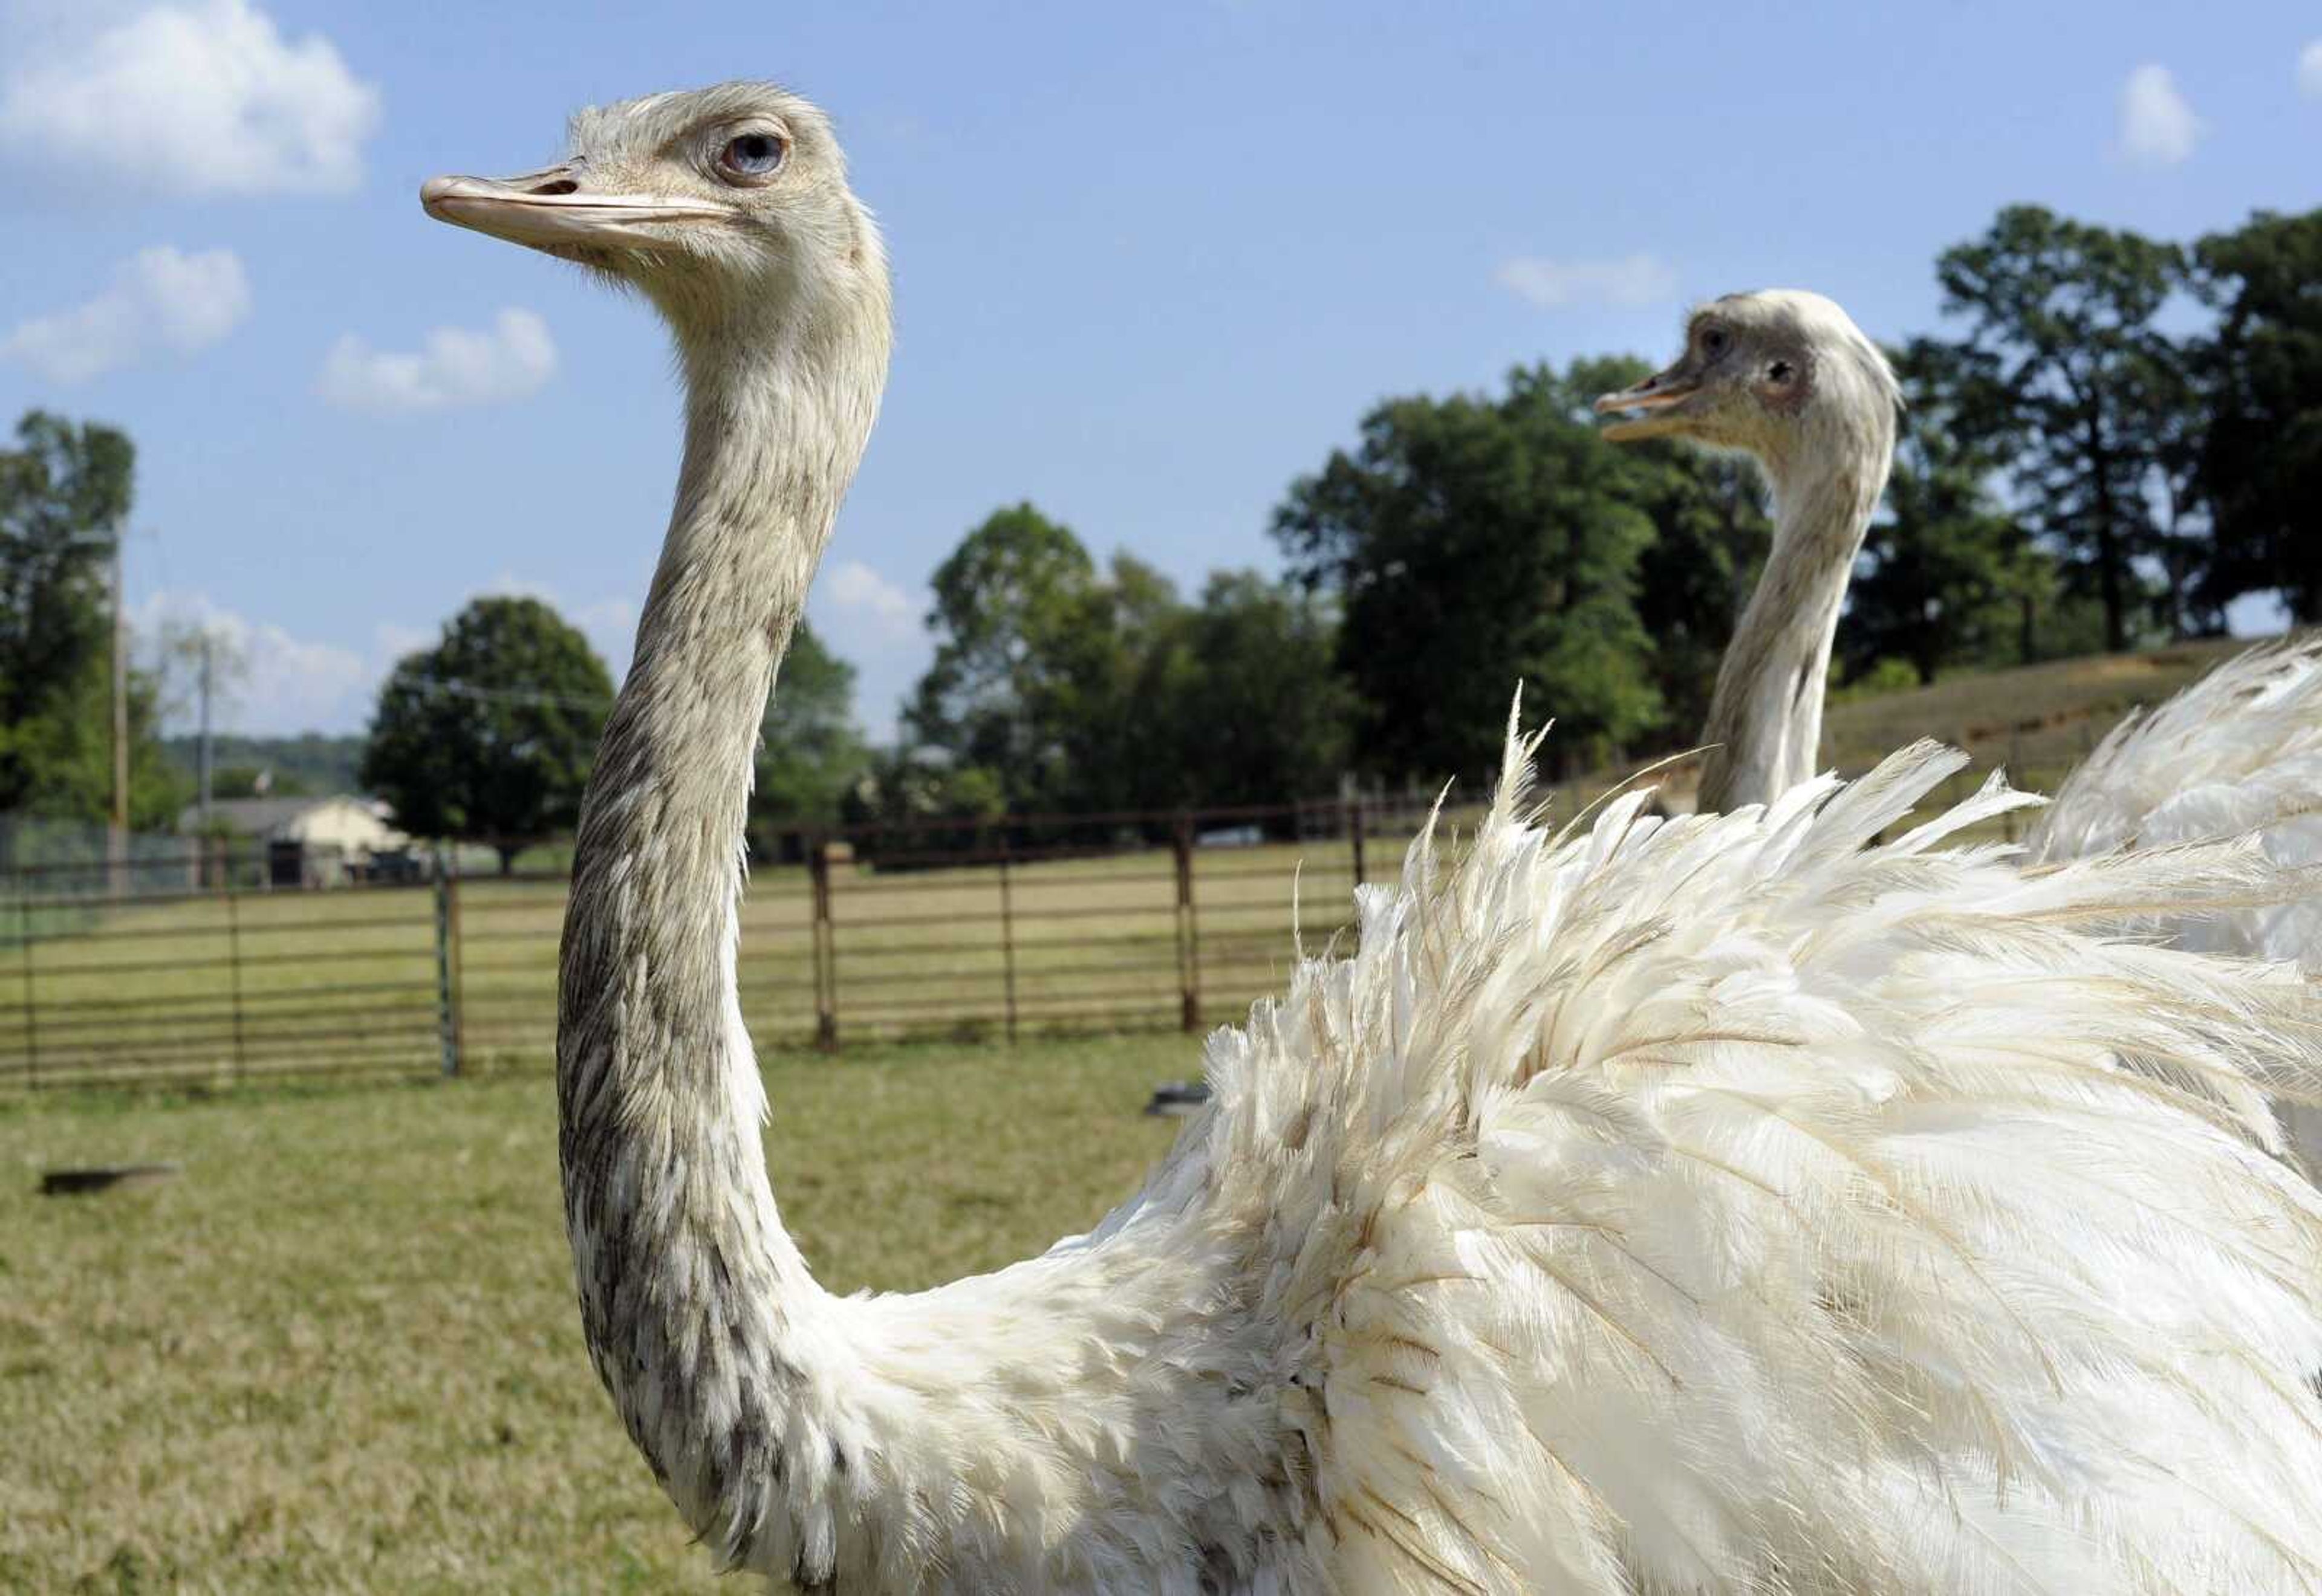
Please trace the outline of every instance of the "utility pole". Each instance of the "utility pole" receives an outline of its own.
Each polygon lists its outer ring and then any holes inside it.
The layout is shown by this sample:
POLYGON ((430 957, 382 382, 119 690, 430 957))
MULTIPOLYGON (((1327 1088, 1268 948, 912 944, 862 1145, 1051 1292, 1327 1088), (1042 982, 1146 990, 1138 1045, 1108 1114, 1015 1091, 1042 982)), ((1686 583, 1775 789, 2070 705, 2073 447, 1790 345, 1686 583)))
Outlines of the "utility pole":
POLYGON ((127 634, 123 600, 123 551, 126 533, 116 528, 112 552, 111 592, 113 613, 112 653, 112 692, 114 801, 108 848, 112 892, 116 897, 127 891, 129 798, 129 747, 127 702, 127 634))
POLYGON ((206 626, 199 640, 199 722, 197 751, 199 833, 206 839, 210 834, 213 776, 213 758, 211 731, 211 714, 213 686, 213 639, 206 626))

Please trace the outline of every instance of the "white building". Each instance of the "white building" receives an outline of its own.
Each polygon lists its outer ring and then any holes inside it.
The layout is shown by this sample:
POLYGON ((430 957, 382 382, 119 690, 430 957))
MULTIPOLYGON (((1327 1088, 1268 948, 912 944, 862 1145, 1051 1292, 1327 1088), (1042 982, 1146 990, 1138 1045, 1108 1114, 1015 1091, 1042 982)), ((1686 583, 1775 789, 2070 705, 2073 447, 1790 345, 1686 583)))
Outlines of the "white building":
MULTIPOLYGON (((411 839, 388 823, 389 807, 380 801, 350 794, 214 800, 209 807, 208 834, 263 844, 268 862, 267 879, 275 886, 330 886, 370 874, 375 856, 407 849, 411 839)), ((200 834, 205 828, 199 805, 183 809, 177 823, 179 834, 200 834)))

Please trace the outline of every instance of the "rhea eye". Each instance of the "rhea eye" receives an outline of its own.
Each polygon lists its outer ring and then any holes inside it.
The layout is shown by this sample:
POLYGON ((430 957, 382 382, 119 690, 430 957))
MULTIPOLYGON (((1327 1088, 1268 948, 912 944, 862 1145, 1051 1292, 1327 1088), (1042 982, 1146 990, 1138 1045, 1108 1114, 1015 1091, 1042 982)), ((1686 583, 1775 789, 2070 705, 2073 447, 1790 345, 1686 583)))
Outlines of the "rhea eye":
POLYGON ((1701 336, 1702 346, 1705 353, 1713 358, 1722 356, 1729 347, 1730 336, 1723 327, 1710 325, 1704 330, 1701 336))
POLYGON ((722 149, 717 162, 721 172, 728 178, 744 181, 763 181, 776 173, 786 155, 786 144, 778 135, 754 132, 735 137, 722 149))
POLYGON ((1766 376, 1769 381, 1778 386, 1787 385, 1793 378, 1795 372, 1792 363, 1786 360, 1777 360, 1769 366, 1766 376))

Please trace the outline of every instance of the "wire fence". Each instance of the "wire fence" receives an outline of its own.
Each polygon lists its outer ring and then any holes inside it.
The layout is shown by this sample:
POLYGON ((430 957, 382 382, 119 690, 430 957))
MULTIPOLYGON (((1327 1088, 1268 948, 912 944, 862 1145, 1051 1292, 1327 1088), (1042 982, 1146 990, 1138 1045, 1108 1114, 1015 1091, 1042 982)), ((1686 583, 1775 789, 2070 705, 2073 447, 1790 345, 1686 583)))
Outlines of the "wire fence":
POLYGON ((436 1053, 443 1007, 433 891, 394 886, 262 892, 230 886, 205 892, 120 893, 101 901, 14 893, 14 970, 0 976, 0 1082, 32 1087, 87 1083, 233 1082, 287 1075, 402 1072, 436 1053))
MULTIPOLYGON (((1211 1027, 1281 987, 1299 950, 1351 945, 1354 887, 1393 878, 1427 807, 1407 798, 1159 814, 1034 816, 984 823, 944 819, 791 837, 783 851, 792 862, 760 866, 744 899, 738 980, 743 1017, 762 1048, 822 1047, 919 1038, 1013 1039, 1045 1033, 1211 1027)), ((557 952, 567 895, 562 874, 462 875, 451 855, 436 855, 416 881, 313 871, 286 880, 256 868, 220 867, 214 849, 145 860, 125 892, 119 879, 57 861, 0 874, 0 1090, 97 1084, 224 1085, 306 1075, 419 1075, 545 1067, 553 1053, 557 952)), ((1982 774, 1970 770, 1947 782, 1941 800, 1962 798, 1982 774)), ((1575 787, 1555 807, 1570 815, 1596 792, 1575 787)))
MULTIPOLYGON (((1352 885, 1393 867, 1419 816, 1405 803, 1366 800, 1259 809, 928 822, 792 838, 790 862, 760 867, 745 898, 738 978, 745 1020, 763 1047, 822 1046, 927 1036, 1012 1038, 1041 1032, 1207 1026, 1239 1011, 1278 980, 1294 953, 1294 922, 1311 947, 1345 928, 1352 885)), ((220 861, 215 848, 149 855, 127 879, 98 862, 53 860, 0 874, 0 1089, 121 1084, 214 1087, 305 1075, 414 1075, 543 1066, 553 1056, 557 948, 567 900, 562 874, 462 875, 439 856, 423 880, 386 880, 314 870, 290 880, 220 861)))
MULTIPOLYGON (((744 1020, 762 1046, 838 1048, 850 1043, 922 1038, 1013 1039, 1041 1033, 1206 1026, 1239 1012, 1282 977, 1300 936, 1312 948, 1348 928, 1352 886, 1394 868, 1423 813, 1407 802, 1370 801, 1181 813, 1017 817, 985 825, 939 818, 914 825, 862 827, 792 840, 790 862, 756 870, 741 914, 738 988, 744 1020)), ((450 882, 450 1023, 463 1067, 495 1069, 547 1059, 553 1048, 555 952, 566 899, 561 878, 462 878, 450 882)))

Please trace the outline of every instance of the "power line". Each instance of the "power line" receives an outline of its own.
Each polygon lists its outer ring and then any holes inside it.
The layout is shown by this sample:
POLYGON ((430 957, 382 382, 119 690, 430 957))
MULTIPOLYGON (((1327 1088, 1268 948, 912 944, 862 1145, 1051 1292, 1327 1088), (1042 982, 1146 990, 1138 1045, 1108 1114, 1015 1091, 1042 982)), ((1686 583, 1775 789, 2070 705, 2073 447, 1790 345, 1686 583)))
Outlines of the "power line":
POLYGON ((615 699, 608 696, 559 694, 544 689, 524 688, 487 688, 453 679, 415 674, 398 675, 390 679, 398 685, 411 686, 444 695, 482 701, 498 701, 588 710, 609 707, 615 699))

